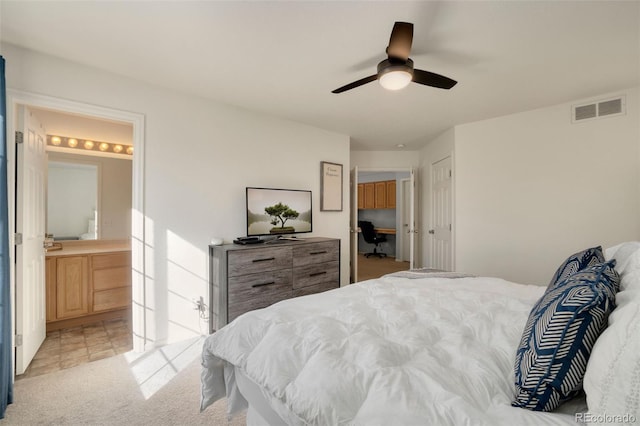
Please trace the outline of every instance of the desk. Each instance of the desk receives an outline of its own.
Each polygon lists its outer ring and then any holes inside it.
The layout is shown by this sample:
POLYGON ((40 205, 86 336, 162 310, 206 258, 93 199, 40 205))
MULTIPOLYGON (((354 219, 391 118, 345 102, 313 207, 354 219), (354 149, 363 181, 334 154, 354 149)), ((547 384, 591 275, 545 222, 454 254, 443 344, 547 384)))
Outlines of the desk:
MULTIPOLYGON (((396 234, 396 229, 394 228, 374 228, 375 232, 379 234, 383 234, 394 235, 396 234)), ((362 232, 361 231, 360 227, 358 227, 357 230, 358 233, 362 232)))
POLYGON ((394 228, 374 228, 375 232, 380 234, 384 234, 395 235, 396 233, 396 229, 394 228))

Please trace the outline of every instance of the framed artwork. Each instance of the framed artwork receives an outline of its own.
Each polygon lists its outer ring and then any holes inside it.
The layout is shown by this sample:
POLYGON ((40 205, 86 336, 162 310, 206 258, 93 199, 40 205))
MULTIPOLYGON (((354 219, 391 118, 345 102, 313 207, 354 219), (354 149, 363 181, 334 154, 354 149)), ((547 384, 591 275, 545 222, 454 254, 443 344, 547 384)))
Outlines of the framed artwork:
POLYGON ((321 190, 320 211, 343 211, 343 195, 342 191, 343 185, 343 166, 340 164, 322 161, 321 164, 321 190))

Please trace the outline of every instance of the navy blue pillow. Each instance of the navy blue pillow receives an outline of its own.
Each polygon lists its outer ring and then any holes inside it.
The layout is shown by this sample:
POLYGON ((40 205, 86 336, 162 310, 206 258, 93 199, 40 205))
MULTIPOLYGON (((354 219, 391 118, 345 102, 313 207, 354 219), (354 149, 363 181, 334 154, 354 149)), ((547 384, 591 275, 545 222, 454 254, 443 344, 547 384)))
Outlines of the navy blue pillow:
POLYGON ((538 411, 552 411, 563 402, 574 397, 582 387, 582 382, 591 350, 597 338, 606 327, 609 314, 615 306, 615 295, 619 288, 620 279, 614 268, 615 260, 590 266, 549 287, 531 311, 516 354, 515 371, 515 380, 516 392, 512 405, 538 411))
POLYGON ((566 259, 558 268, 549 284, 551 288, 554 284, 564 280, 574 273, 593 265, 605 262, 603 251, 601 246, 596 246, 573 254, 566 259))

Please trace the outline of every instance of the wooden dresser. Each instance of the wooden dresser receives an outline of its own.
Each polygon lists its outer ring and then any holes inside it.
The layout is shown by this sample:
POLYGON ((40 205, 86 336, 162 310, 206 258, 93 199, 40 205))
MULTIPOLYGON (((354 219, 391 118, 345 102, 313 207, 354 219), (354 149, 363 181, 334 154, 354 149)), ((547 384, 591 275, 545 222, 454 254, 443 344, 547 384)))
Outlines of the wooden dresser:
POLYGON ((235 245, 209 246, 210 264, 209 272, 210 276, 209 325, 212 333, 245 312, 266 307, 281 300, 320 292, 340 287, 340 239, 316 238, 302 238, 297 241, 279 241, 274 244, 267 243, 250 245, 235 245))

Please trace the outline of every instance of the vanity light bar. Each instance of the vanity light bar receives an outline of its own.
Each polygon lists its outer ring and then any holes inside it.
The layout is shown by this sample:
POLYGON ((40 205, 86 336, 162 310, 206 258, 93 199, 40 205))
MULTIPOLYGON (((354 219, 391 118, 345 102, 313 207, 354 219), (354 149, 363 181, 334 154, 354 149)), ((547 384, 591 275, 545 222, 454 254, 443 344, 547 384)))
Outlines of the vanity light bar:
POLYGON ((61 136, 47 135, 47 146, 76 149, 82 151, 92 151, 108 153, 113 153, 125 156, 133 155, 133 146, 113 143, 88 140, 82 140, 74 138, 70 138, 61 136))

